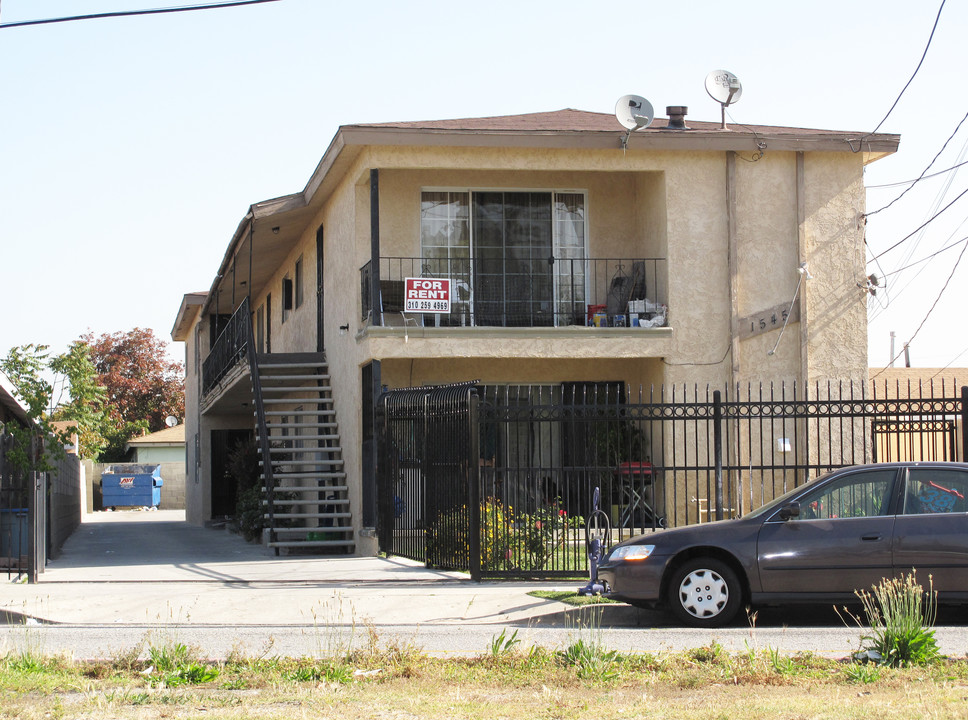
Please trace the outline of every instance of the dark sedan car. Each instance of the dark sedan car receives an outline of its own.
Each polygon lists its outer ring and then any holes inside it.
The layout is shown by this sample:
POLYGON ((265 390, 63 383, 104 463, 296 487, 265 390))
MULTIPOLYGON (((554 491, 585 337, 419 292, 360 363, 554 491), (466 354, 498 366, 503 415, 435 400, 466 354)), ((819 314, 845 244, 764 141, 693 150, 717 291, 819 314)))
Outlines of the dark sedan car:
POLYGON ((910 462, 856 466, 835 471, 801 486, 740 519, 677 528, 639 536, 609 549, 598 571, 609 597, 646 607, 666 606, 685 624, 700 627, 718 627, 730 623, 744 605, 856 601, 855 590, 868 590, 883 579, 901 576, 914 570, 925 587, 930 574, 939 602, 966 602, 968 593, 968 463, 910 462))

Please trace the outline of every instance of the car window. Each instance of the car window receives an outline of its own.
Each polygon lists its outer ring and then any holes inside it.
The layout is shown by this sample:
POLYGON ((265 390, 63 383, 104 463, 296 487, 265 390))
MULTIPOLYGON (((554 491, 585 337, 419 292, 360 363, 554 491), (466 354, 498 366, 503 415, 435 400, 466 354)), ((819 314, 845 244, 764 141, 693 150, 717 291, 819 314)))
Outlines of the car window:
POLYGON ((892 489, 897 472, 893 469, 885 469, 852 473, 840 478, 800 498, 800 520, 882 516, 888 514, 892 489))
POLYGON ((919 514, 960 513, 968 512, 968 503, 965 498, 968 493, 968 472, 933 468, 911 468, 906 481, 902 513, 906 515, 919 514))

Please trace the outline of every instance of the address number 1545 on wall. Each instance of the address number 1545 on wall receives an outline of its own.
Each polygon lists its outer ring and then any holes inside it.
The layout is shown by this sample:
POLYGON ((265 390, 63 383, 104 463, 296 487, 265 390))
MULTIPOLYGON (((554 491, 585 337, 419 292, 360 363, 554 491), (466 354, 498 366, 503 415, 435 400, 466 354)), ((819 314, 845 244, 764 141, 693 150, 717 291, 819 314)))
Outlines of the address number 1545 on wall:
POLYGON ((799 321, 800 315, 799 303, 794 303, 792 309, 789 304, 780 305, 740 319, 739 324, 739 334, 740 340, 783 328, 784 323, 795 322, 799 321))

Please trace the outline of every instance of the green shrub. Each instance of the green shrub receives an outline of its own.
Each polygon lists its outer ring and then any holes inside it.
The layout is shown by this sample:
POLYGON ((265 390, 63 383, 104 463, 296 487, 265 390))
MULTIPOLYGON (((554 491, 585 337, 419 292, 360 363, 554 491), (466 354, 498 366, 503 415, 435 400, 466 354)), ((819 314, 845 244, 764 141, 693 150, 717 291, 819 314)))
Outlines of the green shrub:
POLYGON ((910 665, 923 665, 938 659, 940 655, 932 627, 935 621, 937 608, 935 591, 929 575, 929 590, 926 594, 913 572, 903 578, 886 579, 872 588, 873 592, 860 591, 856 593, 861 601, 871 632, 862 636, 861 641, 866 644, 862 652, 857 654, 856 659, 894 667, 902 667, 910 665))
MULTIPOLYGON (((571 516, 556 503, 537 509, 532 513, 516 513, 512 506, 506 506, 490 496, 481 503, 481 568, 486 571, 515 570, 538 570, 543 568, 555 552, 567 539, 569 531, 581 527, 583 523, 582 518, 571 516)), ((469 520, 467 508, 462 507, 440 515, 428 532, 428 556, 432 565, 447 565, 458 562, 460 567, 467 567, 469 562, 469 520)))

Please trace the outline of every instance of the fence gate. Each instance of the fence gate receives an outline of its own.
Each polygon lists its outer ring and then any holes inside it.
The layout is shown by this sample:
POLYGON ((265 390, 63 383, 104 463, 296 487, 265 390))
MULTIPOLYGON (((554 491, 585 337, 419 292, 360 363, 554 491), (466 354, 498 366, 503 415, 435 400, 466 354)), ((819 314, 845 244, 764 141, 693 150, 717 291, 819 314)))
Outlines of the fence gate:
POLYGON ((478 513, 468 510, 478 506, 478 400, 476 382, 455 385, 391 390, 384 393, 379 404, 378 470, 379 498, 379 538, 381 551, 423 562, 429 566, 470 572, 473 577, 480 577, 480 537, 478 513))

